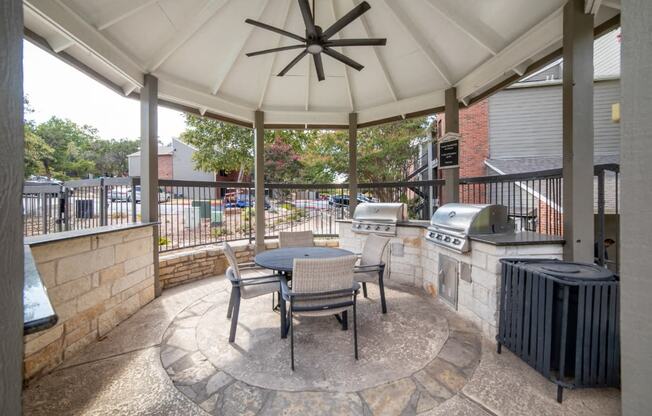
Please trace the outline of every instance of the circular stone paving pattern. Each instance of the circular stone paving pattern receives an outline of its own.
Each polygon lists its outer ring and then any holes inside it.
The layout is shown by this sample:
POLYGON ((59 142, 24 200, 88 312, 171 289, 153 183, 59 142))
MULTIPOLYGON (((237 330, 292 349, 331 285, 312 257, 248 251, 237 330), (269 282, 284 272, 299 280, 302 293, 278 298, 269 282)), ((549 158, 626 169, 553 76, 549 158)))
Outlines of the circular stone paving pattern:
POLYGON ((218 415, 253 414, 385 414, 418 413, 431 410, 456 394, 467 382, 479 362, 481 343, 478 329, 456 316, 445 307, 415 290, 386 288, 388 313, 384 315, 380 312, 379 295, 376 285, 369 285, 369 298, 358 297, 358 326, 359 360, 354 360, 352 317, 349 312, 349 329, 345 332, 334 317, 295 317, 295 372, 290 369, 290 338, 280 339, 280 315, 273 311, 271 296, 242 300, 235 343, 228 343, 230 321, 226 318, 229 290, 215 292, 198 301, 176 316, 165 334, 161 349, 161 363, 179 390, 209 413, 218 415))

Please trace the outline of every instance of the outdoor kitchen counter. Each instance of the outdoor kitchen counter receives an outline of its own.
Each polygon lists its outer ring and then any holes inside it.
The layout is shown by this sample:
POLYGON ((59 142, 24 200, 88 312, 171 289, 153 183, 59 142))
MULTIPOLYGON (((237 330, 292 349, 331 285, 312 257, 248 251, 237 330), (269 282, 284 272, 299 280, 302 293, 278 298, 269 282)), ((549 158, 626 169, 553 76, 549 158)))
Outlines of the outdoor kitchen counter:
POLYGON ((471 241, 476 241, 497 246, 509 246, 532 245, 565 244, 565 240, 561 236, 547 235, 537 233, 530 231, 522 231, 511 234, 497 234, 473 235, 469 237, 471 241))
POLYGON ((133 223, 105 226, 60 232, 28 237, 24 238, 24 244, 32 246, 48 243, 55 242, 84 237, 94 236, 109 233, 129 230, 152 226, 158 224, 158 222, 140 222, 138 223, 133 223))

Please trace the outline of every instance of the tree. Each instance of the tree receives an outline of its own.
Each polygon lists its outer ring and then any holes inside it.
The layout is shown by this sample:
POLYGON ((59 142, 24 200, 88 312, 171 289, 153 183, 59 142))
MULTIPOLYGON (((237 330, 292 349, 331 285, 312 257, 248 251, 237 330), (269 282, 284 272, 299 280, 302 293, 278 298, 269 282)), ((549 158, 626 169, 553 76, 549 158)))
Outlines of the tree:
POLYGON ((274 183, 289 183, 294 181, 301 175, 302 165, 299 155, 288 141, 283 139, 279 133, 272 143, 265 146, 265 171, 266 181, 274 183))
POLYGON ((253 165, 253 135, 252 130, 231 124, 190 114, 185 115, 186 130, 181 134, 181 140, 199 149, 193 156, 197 168, 207 172, 216 172, 221 170, 230 171, 239 171, 241 176, 251 172, 253 165))
POLYGON ((24 97, 24 112, 25 116, 24 125, 24 165, 25 178, 34 175, 46 175, 45 162, 53 157, 53 149, 41 138, 34 133, 35 122, 27 117, 34 112, 27 97, 24 97))
POLYGON ((121 140, 111 139, 113 140, 98 140, 91 142, 88 150, 84 152, 84 158, 94 163, 96 175, 104 176, 123 176, 128 174, 128 155, 139 150, 140 140, 121 139, 121 140))
POLYGON ((80 126, 70 120, 53 117, 47 121, 34 127, 34 133, 53 149, 52 158, 44 161, 45 169, 48 175, 63 179, 71 177, 82 177, 95 172, 93 162, 83 158, 94 141, 99 140, 96 129, 88 125, 80 126))

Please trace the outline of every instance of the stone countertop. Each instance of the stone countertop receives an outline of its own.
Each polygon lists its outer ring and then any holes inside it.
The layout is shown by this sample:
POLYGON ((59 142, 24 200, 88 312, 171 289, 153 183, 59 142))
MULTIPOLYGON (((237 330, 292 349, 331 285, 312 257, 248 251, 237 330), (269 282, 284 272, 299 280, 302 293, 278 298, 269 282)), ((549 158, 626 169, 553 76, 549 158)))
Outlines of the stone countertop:
POLYGON ((469 236, 470 240, 498 246, 538 245, 547 244, 564 244, 565 240, 561 236, 557 236, 541 234, 530 231, 522 231, 511 234, 492 234, 469 236))
POLYGON ((60 241, 109 233, 151 226, 158 224, 157 222, 151 222, 147 223, 135 223, 103 226, 86 229, 75 230, 28 237, 24 239, 24 244, 31 246, 60 241))
POLYGON ((50 328, 56 324, 58 319, 36 266, 29 245, 24 245, 24 286, 23 290, 24 304, 24 334, 26 335, 50 328))

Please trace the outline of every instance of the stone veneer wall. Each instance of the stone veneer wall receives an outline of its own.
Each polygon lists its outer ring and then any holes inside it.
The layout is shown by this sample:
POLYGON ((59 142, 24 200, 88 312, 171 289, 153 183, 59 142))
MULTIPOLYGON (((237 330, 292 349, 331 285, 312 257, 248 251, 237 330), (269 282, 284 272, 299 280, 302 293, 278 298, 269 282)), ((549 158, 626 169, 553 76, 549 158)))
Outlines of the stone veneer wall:
MULTIPOLYGON (((399 226, 397 232, 397 236, 392 238, 389 245, 390 249, 385 252, 387 271, 385 277, 386 281, 421 287, 434 298, 438 295, 439 280, 438 276, 439 252, 463 263, 471 264, 471 283, 458 278, 458 299, 457 312, 476 323, 482 330, 483 334, 490 339, 495 339, 497 328, 499 305, 499 294, 501 274, 500 258, 508 257, 512 258, 521 257, 562 258, 562 246, 558 244, 525 245, 517 246, 499 246, 473 241, 471 252, 462 254, 437 246, 424 239, 426 231, 423 227, 399 226)), ((360 253, 367 235, 354 233, 342 223, 340 229, 340 247, 360 253)))
MULTIPOLYGON (((160 255, 159 264, 159 277, 163 289, 192 281, 225 273, 228 264, 221 245, 215 244, 160 255)), ((254 255, 254 245, 244 241, 229 242, 233 248, 239 263, 252 262, 254 255)), ((338 247, 338 240, 331 239, 314 240, 316 246, 338 247)), ((278 247, 278 240, 268 240, 265 245, 267 249, 273 249, 278 247)))
POLYGON ((57 324, 52 328, 24 337, 24 379, 29 380, 48 372, 85 346, 101 337, 154 298, 153 237, 153 226, 143 227, 32 245, 32 253, 58 318, 57 324))

